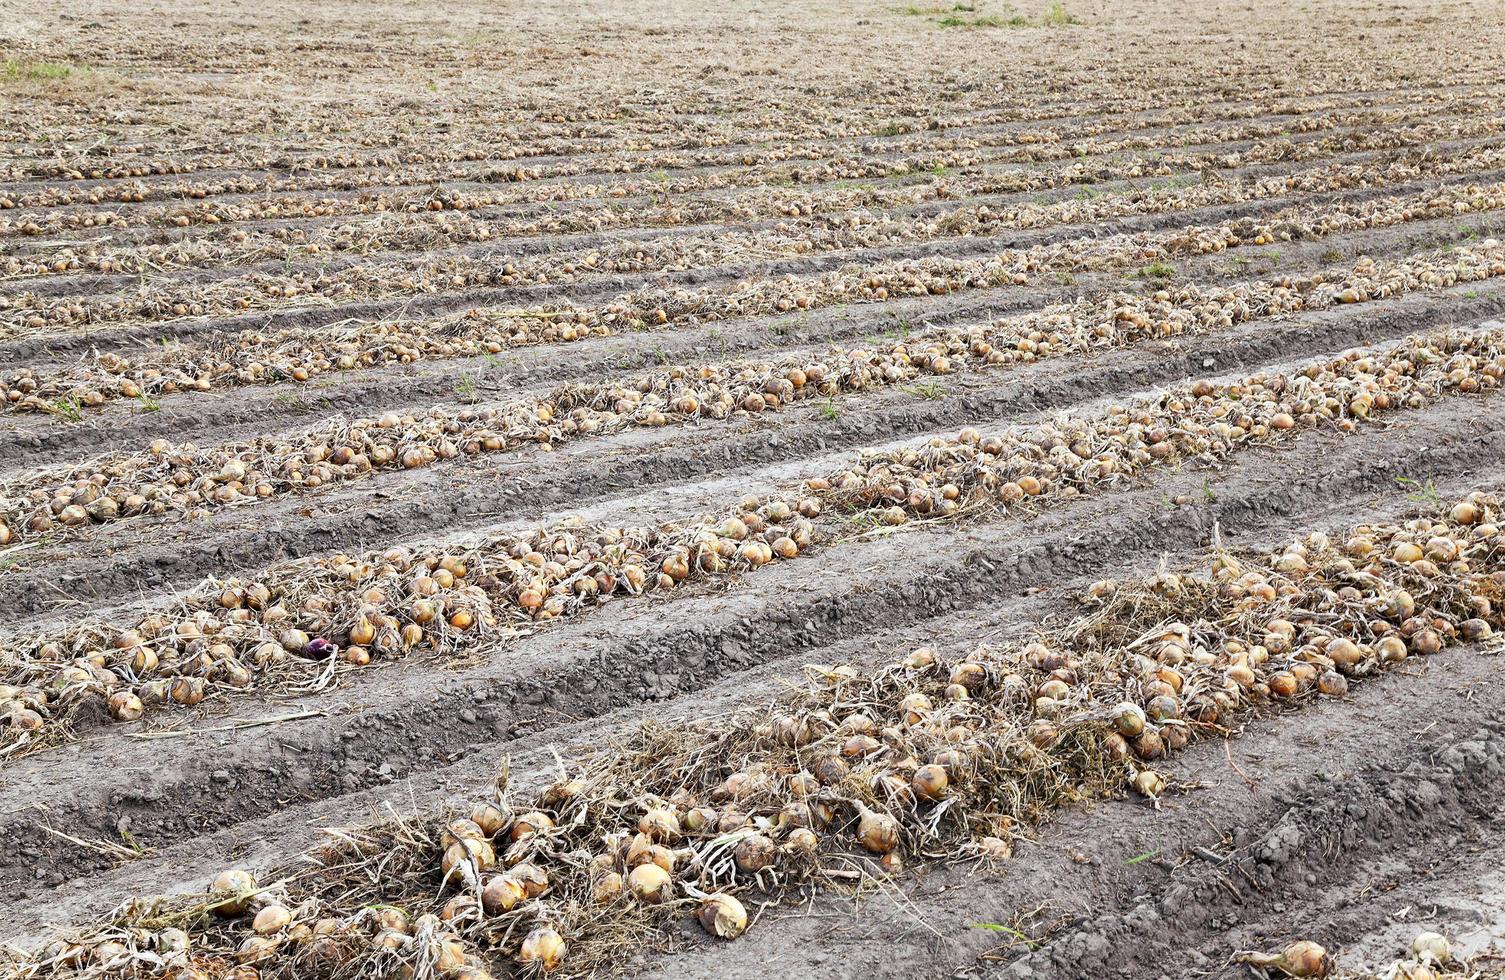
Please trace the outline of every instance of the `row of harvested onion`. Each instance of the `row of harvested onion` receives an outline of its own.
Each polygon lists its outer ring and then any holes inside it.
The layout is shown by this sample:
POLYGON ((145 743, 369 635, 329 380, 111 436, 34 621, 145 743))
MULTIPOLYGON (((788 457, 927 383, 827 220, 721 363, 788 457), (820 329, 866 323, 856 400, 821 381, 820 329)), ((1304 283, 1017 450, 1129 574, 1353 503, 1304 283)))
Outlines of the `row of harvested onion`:
MULTIPOLYGON (((503 190, 444 190, 443 180, 464 180, 464 171, 442 166, 426 178, 413 168, 441 162, 428 157, 422 160, 388 160, 358 175, 340 173, 351 165, 314 167, 296 183, 274 175, 217 183, 100 185, 78 194, 66 188, 52 188, 29 200, 0 194, 0 211, 144 202, 169 196, 175 203, 81 214, 74 210, 0 218, 0 235, 16 232, 36 236, 77 228, 216 225, 286 218, 457 211, 549 201, 621 200, 660 195, 665 188, 659 178, 623 177, 503 190), (421 186, 426 190, 377 190, 373 193, 321 198, 283 196, 220 202, 221 195, 352 190, 382 184, 421 186), (204 202, 185 208, 179 201, 204 202)), ((1415 109, 1361 107, 1305 118, 1295 128, 1284 120, 1251 120, 1236 110, 1233 120, 1168 131, 1137 132, 1110 139, 1096 138, 1122 130, 1117 120, 1097 119, 1044 129, 1013 129, 946 139, 927 132, 861 149, 861 155, 831 147, 742 155, 737 161, 742 170, 679 175, 668 188, 676 195, 741 187, 760 188, 787 175, 790 169, 776 166, 793 158, 816 159, 835 156, 832 171, 873 168, 872 153, 910 154, 897 173, 866 173, 878 177, 924 172, 924 161, 938 152, 966 152, 977 165, 1076 159, 1069 172, 1082 176, 1081 157, 1108 156, 1092 168, 1094 182, 1104 180, 1104 167, 1131 178, 1148 176, 1148 157, 1133 158, 1132 168, 1112 157, 1143 151, 1167 151, 1176 146, 1255 142, 1252 155, 1238 155, 1237 163, 1288 158, 1294 144, 1281 138, 1293 128, 1302 132, 1350 130, 1319 145, 1327 152, 1445 142, 1480 135, 1488 100, 1465 98, 1454 100, 1444 118, 1429 104, 1419 126, 1415 109)), ((1008 170, 982 179, 1008 179, 1007 186, 971 185, 978 175, 969 173, 900 190, 903 200, 876 198, 867 203, 890 206, 935 196, 936 184, 943 184, 946 197, 1062 186, 1033 176, 1025 182, 1008 170)), ((693 223, 770 217, 786 211, 752 211, 722 194, 719 202, 707 200, 694 210, 693 223)), ((598 231, 625 223, 608 217, 606 225, 577 225, 537 216, 519 228, 519 233, 598 231)), ((673 214, 674 204, 637 215, 628 207, 626 223, 635 226, 692 223, 651 217, 673 214)), ((1173 162, 1193 170, 1221 161, 1217 151, 1194 154, 1174 153, 1173 162)), ((498 184, 536 181, 542 171, 511 169, 498 184)), ((133 259, 125 253, 117 266, 78 265, 106 272, 135 271, 133 259)), ((804 193, 793 205, 806 215, 819 205, 804 193)), ((571 176, 585 175, 587 164, 577 158, 571 176)), ((679 164, 702 165, 709 161, 679 158, 679 164)), ((619 172, 642 174, 636 164, 619 172)), ((56 253, 66 258, 73 254, 67 246, 56 253)), ((599 156, 588 164, 600 168, 599 156)))
POLYGON ((1441 331, 1376 350, 1357 350, 1289 374, 1262 373, 1225 385, 1202 382, 1093 417, 1067 418, 986 435, 974 429, 914 446, 866 454, 851 468, 808 480, 797 492, 743 500, 727 514, 674 524, 618 528, 562 524, 529 533, 497 535, 469 549, 406 548, 274 565, 253 579, 211 579, 145 615, 84 621, 13 642, 4 653, 14 665, 0 687, 0 751, 15 752, 68 736, 85 712, 136 721, 152 705, 195 705, 210 693, 248 688, 260 677, 324 684, 339 670, 418 649, 443 652, 490 643, 612 599, 751 570, 849 532, 853 515, 884 525, 957 515, 965 509, 1009 509, 1121 484, 1148 468, 1219 460, 1255 446, 1319 427, 1353 431, 1373 415, 1419 408, 1448 393, 1493 392, 1505 375, 1505 327, 1469 333, 1441 331), (814 522, 832 509, 847 519, 814 522))
MULTIPOLYGON (((202 895, 128 903, 104 922, 54 942, 10 967, 9 980, 56 976, 128 976, 145 967, 171 969, 178 978, 320 977, 365 974, 485 980, 506 960, 543 972, 587 973, 603 967, 677 912, 689 909, 712 936, 734 939, 748 927, 747 898, 773 903, 806 883, 843 887, 859 876, 896 874, 907 857, 1007 860, 1027 831, 1066 804, 1130 789, 1153 800, 1171 789, 1152 764, 1202 736, 1226 737, 1249 713, 1347 693, 1349 683, 1458 643, 1488 640, 1504 622, 1505 564, 1499 497, 1477 492, 1431 516, 1306 535, 1274 551, 1218 550, 1207 569, 1096 583, 1083 598, 1096 609, 1027 643, 977 648, 953 657, 923 647, 882 668, 809 665, 803 687, 777 697, 773 706, 687 724, 651 724, 595 754, 524 804, 504 782, 493 796, 425 823, 391 822, 342 832, 309 863, 300 861, 265 875, 266 887, 245 870, 223 872, 202 895)), ((1321 969, 1289 975, 1323 976, 1332 962, 1321 947, 1306 942, 1277 955, 1245 954, 1249 963, 1321 969)), ((1440 945, 1429 936, 1423 956, 1438 962, 1440 945)))
MULTIPOLYGON (((22 367, 0 383, 6 404, 15 410, 69 415, 119 399, 290 381, 305 382, 326 373, 381 365, 494 354, 514 345, 571 341, 610 334, 626 326, 678 326, 739 316, 787 312, 854 300, 873 301, 1019 283, 1044 270, 1124 269, 1159 259, 1398 224, 1433 217, 1497 210, 1505 198, 1505 186, 1489 186, 1336 205, 1327 212, 1308 214, 1295 207, 1261 222, 1246 218, 1217 227, 1190 227, 1159 233, 1060 243, 965 260, 933 259, 850 268, 805 278, 763 282, 761 288, 647 289, 602 307, 473 311, 428 325, 342 326, 313 331, 287 330, 268 335, 250 330, 230 337, 179 344, 138 359, 111 352, 98 353, 77 364, 44 371, 22 367)), ((1319 273, 1296 279, 1297 285, 1324 281, 1319 273)))
POLYGON ((1360 260, 1343 279, 1286 277, 1207 291, 1191 286, 1136 295, 1114 293, 1105 304, 1089 299, 1003 319, 985 327, 939 327, 876 349, 834 347, 818 360, 794 357, 718 365, 678 365, 615 381, 565 386, 542 398, 522 399, 487 408, 452 410, 439 405, 421 416, 391 414, 355 420, 340 419, 313 430, 213 448, 155 440, 146 452, 99 458, 84 465, 21 473, 0 483, 0 547, 70 528, 81 528, 134 516, 199 511, 318 488, 388 470, 421 468, 437 461, 605 435, 632 426, 654 427, 760 413, 813 397, 826 399, 971 367, 981 369, 1224 329, 1260 318, 1441 288, 1505 274, 1505 250, 1490 240, 1474 246, 1391 261, 1360 260))
MULTIPOLYGON (((1381 186, 1399 181, 1497 169, 1503 154, 1497 147, 1468 144, 1439 151, 1431 141, 1381 159, 1352 164, 1323 163, 1274 176, 1156 189, 1143 193, 1077 197, 1051 202, 973 204, 904 214, 895 210, 927 200, 955 200, 1014 191, 1018 175, 968 172, 946 182, 943 198, 930 183, 837 190, 796 200, 780 194, 760 203, 748 196, 694 202, 654 202, 637 207, 579 210, 556 215, 541 228, 539 216, 487 218, 446 210, 403 216, 390 214, 317 228, 228 228, 211 236, 177 237, 162 243, 82 244, 43 252, 0 257, 0 276, 21 277, 98 272, 120 274, 188 267, 232 267, 254 262, 297 260, 319 255, 423 250, 544 233, 599 232, 608 227, 653 227, 788 217, 774 227, 726 228, 508 260, 499 281, 507 285, 568 281, 587 274, 672 269, 873 246, 941 236, 953 237, 1238 203, 1287 195, 1381 186)), ((1179 171, 1186 165, 1179 155, 1163 163, 1179 171)), ((1206 134, 1187 134, 1197 143, 1212 142, 1206 134)), ((1280 124, 1258 126, 1268 138, 1280 124)), ((1324 117, 1322 125, 1330 129, 1339 117, 1324 117)))

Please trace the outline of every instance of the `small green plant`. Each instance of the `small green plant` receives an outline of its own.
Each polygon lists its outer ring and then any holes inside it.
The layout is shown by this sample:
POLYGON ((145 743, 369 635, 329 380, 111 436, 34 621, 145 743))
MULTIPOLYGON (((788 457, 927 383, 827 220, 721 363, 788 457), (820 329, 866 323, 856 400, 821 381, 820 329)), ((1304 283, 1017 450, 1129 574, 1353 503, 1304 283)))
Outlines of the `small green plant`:
POLYGON ((1075 26, 1083 23, 1080 19, 1069 13, 1060 0, 1052 0, 1051 4, 1042 17, 1043 26, 1056 27, 1075 26))
POLYGON ((1215 503, 1218 499, 1216 494, 1211 485, 1210 478, 1204 478, 1203 482, 1202 491, 1204 498, 1210 503, 1215 503))
POLYGON ((0 78, 7 82, 38 81, 53 81, 65 79, 73 74, 73 68, 64 64, 44 62, 25 62, 15 59, 6 59, 0 66, 0 78))
POLYGON ((913 396, 927 400, 939 400, 944 398, 945 393, 943 388, 935 380, 910 386, 904 386, 901 390, 913 396))
POLYGON ((980 28, 1026 27, 1032 25, 1028 18, 1018 15, 1008 18, 995 15, 987 15, 969 18, 952 14, 937 21, 943 27, 980 28))
POLYGON ((1430 477, 1423 481, 1405 477, 1399 477, 1396 481, 1400 487, 1407 490, 1406 498, 1414 502, 1435 505, 1441 503, 1441 496, 1434 480, 1430 477))
POLYGON ((828 421, 834 421, 840 418, 840 412, 834 402, 834 398, 828 397, 826 402, 818 410, 821 417, 828 421))
POLYGON ((48 404, 48 411, 57 418, 70 422, 81 422, 83 418, 82 405, 74 396, 69 395, 57 399, 48 404))
POLYGON ((1037 943, 1020 930, 1012 926, 994 923, 971 923, 970 928, 979 929, 1003 933, 1009 935, 1015 943, 1025 945, 1028 949, 1033 950, 1037 948, 1037 943))
POLYGON ((1131 866, 1139 864, 1149 860, 1156 856, 1160 853, 1159 848, 1139 854, 1124 861, 1125 866, 1131 866))
POLYGON ((141 406, 142 411, 147 412, 156 412, 160 410, 160 403, 146 394, 144 391, 137 394, 137 399, 141 406))
POLYGON ((1161 280, 1170 278, 1176 275, 1176 270, 1174 266, 1160 261, 1156 261, 1140 268, 1129 274, 1131 278, 1148 279, 1157 279, 1161 280))
POLYGON ((470 374, 463 374, 454 382, 453 391, 464 403, 473 403, 476 399, 477 386, 475 380, 470 374))
POLYGON ((909 131, 907 127, 899 123, 888 123, 875 130, 874 135, 881 137, 891 137, 901 135, 909 131))

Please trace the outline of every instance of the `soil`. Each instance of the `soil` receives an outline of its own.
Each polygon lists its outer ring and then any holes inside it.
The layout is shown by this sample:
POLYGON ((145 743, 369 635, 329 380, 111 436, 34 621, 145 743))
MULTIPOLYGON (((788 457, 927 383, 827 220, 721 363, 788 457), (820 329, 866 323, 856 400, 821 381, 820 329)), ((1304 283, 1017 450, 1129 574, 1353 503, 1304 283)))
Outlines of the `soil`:
MULTIPOLYGON (((1235 381, 1438 330, 1505 330, 1505 278, 1456 281, 1457 250, 1505 236, 1505 211, 1485 202, 1505 184, 1505 66, 1486 40, 1505 28, 1498 3, 1201 3, 1173 11, 1141 0, 1068 0, 1052 14, 993 2, 906 7, 868 0, 836 10, 739 0, 554 5, 522 15, 479 2, 229 6, 192 0, 83 0, 0 26, 0 354, 0 479, 47 483, 36 474, 141 451, 157 437, 212 447, 275 434, 290 441, 334 418, 511 402, 576 382, 627 382, 665 366, 760 362, 905 342, 931 328, 985 324, 1059 304, 1196 287, 1206 298, 1255 284, 1427 261, 1427 272, 1393 294, 1102 350, 993 367, 971 358, 957 373, 733 415, 393 470, 212 510, 117 520, 0 549, 0 684, 19 671, 32 637, 171 603, 185 589, 285 562, 440 542, 453 547, 574 518, 613 526, 676 523, 852 466, 864 453, 1101 412, 1196 380, 1235 381), (289 351, 331 325, 427 324, 468 309, 511 314, 542 303, 604 308, 642 290, 707 289, 748 300, 748 307, 580 340, 144 398, 39 415, 5 401, 20 371, 44 377, 115 351, 149 367, 252 331, 286 330, 289 351), (1187 230, 1362 205, 1391 209, 1368 225, 1201 247, 1188 235, 1168 266, 1148 247, 1187 230), (1022 286, 934 271, 1020 249, 1085 255, 1118 235, 1143 252, 1074 273, 1033 268, 1022 286), (947 221, 956 207, 1057 208, 1051 221, 965 228, 947 221), (458 262, 543 270, 519 285, 474 284, 427 271, 458 262), (1209 206, 1190 190, 1285 178, 1282 191, 1209 206), (751 301, 799 293, 830 273, 845 291, 768 314, 751 301), (895 261, 929 283, 873 297, 868 278, 895 261), (803 247, 800 237, 862 227, 894 230, 856 245, 803 247), (1108 207, 1154 194, 1170 203, 1127 216, 1108 207), (145 272, 98 264, 107 256, 145 257, 145 272), (1445 217, 1421 210, 1435 197, 1462 201, 1445 217), (596 272, 591 252, 623 259, 596 272), (243 288, 257 307, 226 305, 243 288)), ((96 704, 57 745, 0 758, 0 940, 29 950, 134 898, 199 891, 224 867, 272 873, 341 828, 395 814, 428 821, 482 792, 504 763, 524 795, 644 724, 683 725, 773 700, 813 662, 878 667, 923 644, 948 652, 1027 641, 1098 579, 1205 565, 1214 544, 1277 546, 1307 533, 1423 514, 1470 491, 1505 488, 1505 395, 1489 389, 1394 409, 1348 433, 1326 426, 1233 454, 1217 466, 1153 467, 1077 499, 890 528, 860 528, 824 514, 821 541, 792 560, 646 597, 621 597, 450 659, 420 652, 312 686, 316 664, 121 723, 96 704)), ((1234 978, 1255 976, 1237 954, 1316 939, 1349 975, 1381 974, 1423 929, 1445 933, 1484 973, 1505 963, 1505 708, 1498 642, 1464 644, 1355 684, 1350 695, 1255 713, 1225 740, 1200 740, 1162 765, 1171 792, 1064 806, 997 864, 912 854, 894 877, 853 853, 868 874, 857 890, 809 890, 750 909, 755 924, 738 942, 712 940, 687 916, 622 953, 614 973, 633 977, 1234 978)))

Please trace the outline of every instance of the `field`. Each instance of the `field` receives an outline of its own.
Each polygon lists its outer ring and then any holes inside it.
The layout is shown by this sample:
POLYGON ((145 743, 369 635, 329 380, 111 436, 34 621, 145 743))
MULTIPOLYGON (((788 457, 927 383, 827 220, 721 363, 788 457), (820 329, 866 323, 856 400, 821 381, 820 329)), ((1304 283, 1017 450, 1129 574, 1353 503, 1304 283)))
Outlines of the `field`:
POLYGON ((1498 674, 1505 610, 1505 8, 1492 0, 1232 0, 814 4, 731 0, 584 4, 83 0, 9 9, 0 26, 0 764, 0 979, 129 978, 845 977, 1338 978, 1505 977, 1505 691, 1498 674))

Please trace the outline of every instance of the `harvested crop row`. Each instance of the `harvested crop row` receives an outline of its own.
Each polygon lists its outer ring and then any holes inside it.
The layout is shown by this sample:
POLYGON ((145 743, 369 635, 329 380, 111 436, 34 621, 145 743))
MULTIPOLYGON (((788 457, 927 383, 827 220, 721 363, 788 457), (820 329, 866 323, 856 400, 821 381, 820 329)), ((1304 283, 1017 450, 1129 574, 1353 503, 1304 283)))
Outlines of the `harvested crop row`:
MULTIPOLYGON (((764 707, 684 725, 649 725, 582 761, 528 802, 518 801, 505 769, 491 797, 423 821, 391 821, 341 831, 311 858, 275 869, 264 886, 242 869, 223 872, 200 894, 128 901, 103 922, 77 930, 8 965, 7 979, 128 976, 143 968, 172 970, 181 979, 404 974, 482 980, 507 963, 580 976, 607 966, 671 919, 690 910, 711 935, 734 940, 750 925, 745 899, 775 903, 805 884, 844 888, 902 872, 905 858, 1006 861, 1027 831, 1074 802, 1135 791, 1153 802, 1172 788, 1152 765, 1199 738, 1228 736, 1255 713, 1346 694, 1350 683, 1458 643, 1483 642, 1504 625, 1505 563, 1499 498, 1477 492, 1431 517, 1306 536, 1275 552, 1220 550, 1205 577, 1190 571, 1095 584, 1086 599, 1099 608, 1060 626, 1041 625, 1038 640, 944 656, 925 646, 886 666, 810 665, 803 684, 764 707)), ((1306 942, 1275 955, 1247 954, 1248 962, 1300 976, 1324 976, 1332 966, 1325 950, 1306 942)), ((1415 955, 1438 962, 1445 948, 1429 938, 1415 955)))
MULTIPOLYGON (((804 207, 779 194, 780 211, 792 218, 768 227, 657 237, 521 257, 459 255, 423 272, 404 265, 398 275, 421 275, 419 282, 463 279, 467 284, 541 284, 578 281, 592 274, 684 269, 918 241, 995 234, 1002 230, 1044 227, 1361 188, 1374 189, 1397 183, 1498 169, 1505 160, 1505 149, 1472 145, 1440 154, 1432 146, 1353 164, 1330 163, 1273 176, 1191 185, 1177 180, 1122 194, 1090 195, 1049 203, 971 204, 955 207, 928 207, 905 216, 892 210, 925 199, 948 200, 992 193, 993 178, 963 175, 940 186, 921 184, 837 192, 847 210, 834 214, 828 197, 804 194, 804 207)), ((6 258, 0 271, 21 278, 82 272, 137 273, 187 267, 228 267, 271 260, 293 262, 328 253, 372 254, 421 250, 539 233, 538 216, 499 220, 445 212, 399 219, 392 216, 322 229, 311 238, 303 228, 281 228, 266 232, 231 229, 221 237, 178 240, 164 246, 129 244, 6 258)), ((639 209, 625 207, 550 217, 548 230, 598 232, 604 227, 651 227, 672 210, 679 225, 760 217, 745 202, 717 199, 695 207, 681 201, 639 209)), ((225 281, 215 289, 246 289, 245 282, 225 281)), ((362 278, 380 274, 368 267, 362 278)))
POLYGON ((829 399, 968 369, 981 370, 1125 346, 1150 338, 1161 339, 1230 329, 1237 324, 1505 276, 1505 248, 1487 243, 1400 260, 1360 263, 1342 276, 1286 277, 1207 291, 1195 286, 1079 301, 1004 319, 985 327, 938 327, 876 349, 834 347, 815 359, 795 356, 769 361, 673 366, 616 381, 568 385, 546 396, 457 411, 439 405, 420 415, 393 414, 328 423, 310 432, 265 436, 250 442, 210 448, 156 441, 143 453, 124 453, 83 464, 24 473, 0 482, 0 546, 135 516, 209 510, 365 478, 384 470, 413 470, 444 460, 602 436, 629 428, 744 418, 813 398, 829 399))
MULTIPOLYGON (((87 213, 60 212, 12 219, 0 217, 0 238, 8 234, 40 235, 68 230, 166 224, 176 227, 297 218, 322 218, 348 215, 473 210, 494 206, 546 202, 611 200, 764 186, 793 180, 793 169, 776 170, 720 171, 666 182, 655 178, 542 185, 510 191, 423 187, 368 195, 318 199, 290 198, 231 203, 207 202, 187 209, 177 204, 142 210, 87 213)), ((1236 154, 1215 150, 1198 153, 1163 153, 1153 146, 1120 160, 1077 161, 1069 165, 966 176, 965 183, 978 185, 977 193, 1012 193, 1038 191, 1112 179, 1195 172, 1211 167, 1231 168, 1275 160, 1318 159, 1333 153, 1428 144, 1422 129, 1435 129, 1442 124, 1425 122, 1409 130, 1379 130, 1383 135, 1352 136, 1347 134, 1298 143, 1282 138, 1236 154)), ((957 161, 925 159, 870 164, 866 171, 799 175, 801 185, 837 180, 902 178, 960 166, 957 161)), ((528 235, 629 226, 619 207, 594 210, 585 225, 573 224, 567 216, 543 216, 522 226, 528 235)), ((655 225, 664 226, 710 220, 722 209, 712 200, 693 211, 669 206, 653 209, 655 225)), ((1476 118, 1452 122, 1449 139, 1475 137, 1499 131, 1499 125, 1476 118)), ((950 198, 961 193, 950 179, 913 185, 950 198)), ((1033 160, 1040 151, 1017 151, 1020 160, 1033 160)), ((784 213, 798 201, 762 215, 784 213)), ((1100 146, 1098 153, 1125 152, 1100 146)))
MULTIPOLYGON (((733 148, 697 151, 621 152, 602 158, 569 156, 557 162, 500 170, 483 170, 441 165, 351 171, 319 170, 290 176, 241 174, 216 182, 207 181, 100 184, 85 189, 54 185, 40 191, 0 197, 0 209, 29 209, 187 199, 203 199, 232 194, 300 194, 323 191, 353 191, 395 185, 418 186, 446 181, 506 183, 607 173, 631 174, 665 170, 735 167, 752 170, 734 181, 767 177, 761 169, 793 161, 825 163, 816 172, 840 178, 880 176, 883 163, 904 167, 900 174, 942 166, 974 166, 989 162, 1033 162, 1165 147, 1170 142, 1217 143, 1269 138, 1294 128, 1287 119, 1270 122, 1194 129, 1185 132, 1130 136, 1104 140, 1085 135, 1069 146, 1013 131, 942 136, 929 133, 889 139, 858 147, 788 143, 772 149, 733 148)), ((1397 122, 1434 117, 1431 105, 1400 117, 1370 112, 1319 117, 1296 129, 1309 132, 1358 126, 1368 131, 1343 138, 1357 146, 1393 146, 1411 137, 1405 128, 1390 132, 1397 122)), ((1495 130, 1476 128, 1489 123, 1468 111, 1462 120, 1414 123, 1409 130, 1428 134, 1423 141, 1446 139, 1448 130, 1475 135, 1495 130)), ((706 175, 715 181, 726 176, 706 175)))
POLYGON ((1498 210, 1505 201, 1505 183, 1340 204, 1318 215, 1296 206, 1259 221, 1248 217, 1219 226, 1189 226, 1158 233, 1070 241, 967 259, 892 260, 799 278, 745 282, 698 290, 659 288, 627 293, 617 302, 591 307, 472 310, 439 320, 434 324, 341 327, 324 335, 295 329, 268 335, 249 330, 210 346, 189 344, 153 352, 150 360, 99 352, 81 363, 47 372, 25 367, 0 380, 9 409, 74 417, 119 398, 135 398, 291 380, 301 382, 325 373, 387 364, 494 354, 510 347, 606 336, 625 328, 682 327, 736 317, 786 313, 849 302, 866 302, 1028 284, 1031 275, 1124 269, 1178 256, 1211 254, 1240 247, 1398 225, 1413 221, 1498 210))
POLYGON ((917 447, 865 455, 854 467, 809 480, 798 492, 745 500, 725 515, 660 526, 590 527, 571 522, 526 533, 497 535, 462 553, 423 546, 275 565, 254 580, 210 578, 172 603, 128 621, 88 621, 19 642, 3 655, 11 664, 0 692, 0 755, 40 748, 106 716, 133 721, 156 706, 197 704, 210 693, 245 690, 261 676, 317 689, 337 672, 419 649, 444 653, 496 642, 619 596, 671 590, 687 581, 722 580, 849 534, 853 521, 887 525, 1078 496, 1158 466, 1213 461, 1320 426, 1352 431, 1375 414, 1419 408, 1448 393, 1494 391, 1505 376, 1505 328, 1469 334, 1438 333, 1419 336, 1377 352, 1361 350, 1290 373, 1262 373, 1226 386, 1203 383, 1088 418, 1069 418, 985 437, 974 429, 917 447), (833 508, 847 520, 815 521, 833 508))
MULTIPOLYGON (((424 143, 421 148, 364 147, 358 150, 298 152, 261 145, 246 150, 174 155, 171 159, 131 159, 145 154, 117 146, 103 147, 105 157, 92 157, 88 162, 39 160, 3 178, 9 181, 60 180, 77 181, 188 174, 208 170, 324 171, 354 169, 396 170, 420 165, 509 161, 534 157, 621 154, 624 141, 619 134, 580 132, 563 137, 546 131, 554 127, 535 125, 533 133, 508 130, 439 145, 424 143)), ((1373 98, 1322 98, 1295 105, 1288 99, 1227 108, 1213 114, 1203 105, 1180 105, 1150 120, 1135 120, 1132 111, 1084 121, 1055 120, 1048 108, 1036 107, 940 121, 936 129, 898 124, 896 134, 876 138, 867 119, 830 123, 811 119, 790 120, 796 126, 777 130, 739 127, 728 122, 715 132, 701 130, 694 134, 695 148, 715 148, 773 142, 796 143, 881 138, 884 145, 906 150, 925 149, 931 138, 917 133, 970 131, 1038 119, 1046 125, 1013 129, 1004 136, 1019 146, 1058 143, 1131 128, 1150 130, 1191 122, 1206 124, 1209 119, 1231 120, 1263 115, 1302 115, 1294 124, 1297 129, 1318 121, 1314 114, 1367 109, 1376 124, 1392 125, 1402 120, 1399 104, 1423 100, 1438 114, 1488 110, 1494 103, 1484 98, 1426 92, 1391 99, 1376 108, 1373 98)), ((678 127, 637 131, 632 135, 629 149, 638 153, 684 148, 686 135, 678 127)), ((974 138, 998 146, 998 134, 978 133, 974 138)))
MULTIPOLYGON (((137 285, 128 294, 43 296, 23 292, 8 301, 11 307, 0 319, 0 336, 115 322, 127 320, 230 314, 251 310, 278 309, 315 301, 343 302, 451 292, 489 285, 512 286, 527 283, 530 277, 519 276, 506 257, 454 255, 354 265, 333 270, 301 268, 288 274, 255 272, 202 284, 167 283, 161 286, 137 285)), ((1277 141, 1238 156, 1240 165, 1252 158, 1285 159, 1289 150, 1299 159, 1328 154, 1312 147, 1277 141)), ((568 254, 535 271, 532 281, 571 280, 575 274, 590 275, 599 270, 576 267, 568 254)), ((911 237, 921 240, 972 234, 965 226, 954 231, 922 221, 911 237)), ((1345 142, 1377 142, 1387 146, 1408 144, 1401 134, 1387 132, 1367 140, 1345 137, 1345 142)), ((1488 133, 1505 129, 1505 120, 1474 123, 1488 133)), ((1170 162, 1162 161, 1151 172, 1166 174, 1175 172, 1170 162)), ((1041 175, 1025 174, 1018 179, 1034 183, 1041 175)), ((697 264, 717 261, 713 251, 697 264)), ((747 247, 755 257, 761 251, 755 244, 747 247)), ((836 241, 831 248, 849 247, 836 241)))

